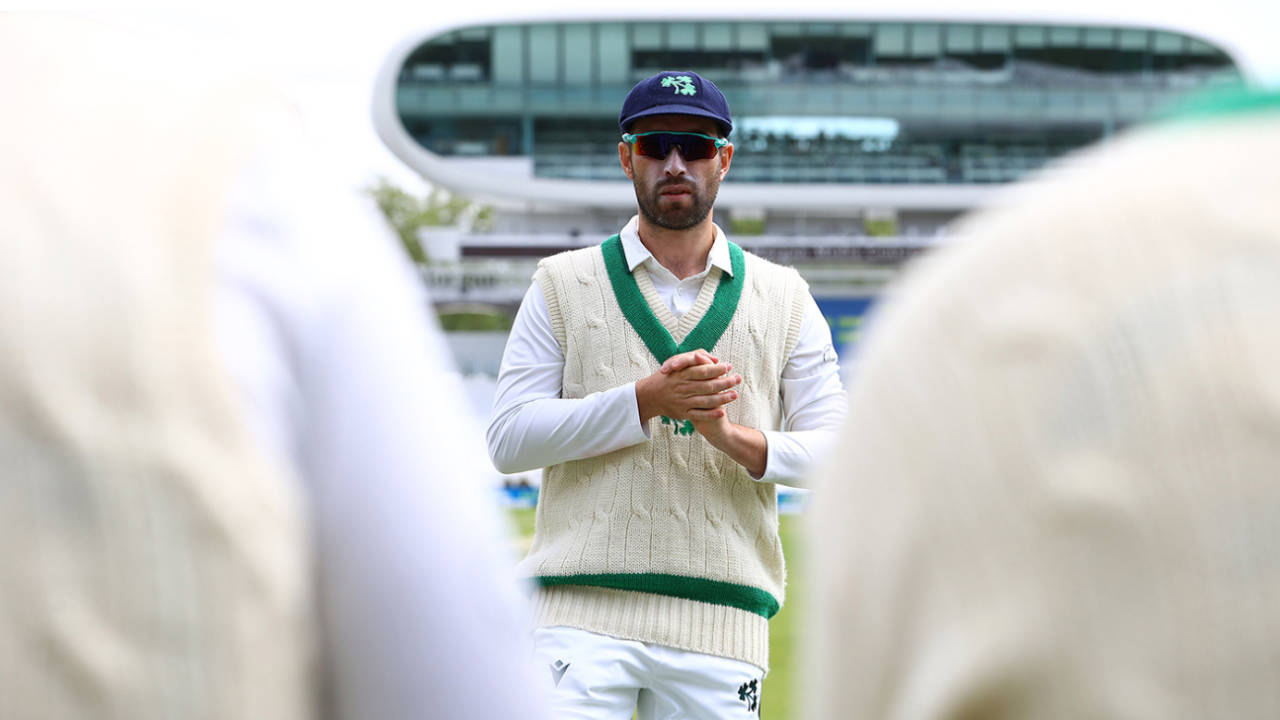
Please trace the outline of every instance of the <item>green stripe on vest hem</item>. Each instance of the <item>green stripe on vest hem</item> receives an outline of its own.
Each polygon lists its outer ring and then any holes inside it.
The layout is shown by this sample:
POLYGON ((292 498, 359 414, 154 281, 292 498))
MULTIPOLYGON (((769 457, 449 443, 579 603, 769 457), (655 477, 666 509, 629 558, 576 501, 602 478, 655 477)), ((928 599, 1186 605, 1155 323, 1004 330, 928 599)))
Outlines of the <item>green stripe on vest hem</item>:
POLYGON ((584 586, 643 592, 737 608, 770 619, 779 611, 780 605, 770 593, 754 587, 707 579, 656 573, 620 573, 616 574, 582 574, 562 576, 536 576, 535 580, 543 587, 564 586, 584 586))
POLYGON ((732 276, 723 272, 711 305, 697 325, 679 346, 650 308, 628 267, 620 236, 615 234, 602 244, 602 252, 615 297, 625 317, 650 351, 660 363, 677 354, 697 349, 711 350, 727 328, 737 308, 745 278, 745 262, 742 249, 729 241, 732 276))

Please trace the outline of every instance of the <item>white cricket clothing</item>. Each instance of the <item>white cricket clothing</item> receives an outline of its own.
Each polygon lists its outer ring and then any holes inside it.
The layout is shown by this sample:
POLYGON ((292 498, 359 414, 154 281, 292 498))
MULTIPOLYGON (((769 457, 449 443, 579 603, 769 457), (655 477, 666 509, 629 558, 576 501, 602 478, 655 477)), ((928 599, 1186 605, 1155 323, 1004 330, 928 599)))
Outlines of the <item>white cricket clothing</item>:
POLYGON ((320 622, 325 644, 326 674, 338 718, 395 718, 421 711, 452 718, 542 717, 542 708, 527 664, 527 606, 506 555, 508 532, 481 478, 487 476, 479 425, 467 414, 465 398, 419 279, 370 203, 315 179, 314 156, 284 137, 244 172, 234 189, 217 247, 218 274, 215 321, 222 355, 241 392, 246 418, 264 449, 301 479, 309 499, 318 566, 320 622))
POLYGON ((1032 182, 1012 188, 1007 202, 971 217, 951 244, 908 272, 861 346, 859 374, 851 385, 849 421, 817 481, 823 499, 813 516, 814 581, 809 632, 809 717, 938 720, 945 718, 1280 718, 1280 482, 1280 203, 1280 95, 1235 97, 1222 113, 1138 130, 1074 156, 1032 182))
POLYGON ((192 716, 210 720, 384 720, 420 716, 481 720, 546 717, 529 665, 526 623, 494 500, 486 492, 479 428, 464 419, 465 406, 417 277, 368 199, 325 180, 324 147, 276 95, 176 26, 151 39, 127 21, 0 13, 0 252, 7 274, 0 291, 0 545, 0 718, 164 720, 192 716))
MULTIPOLYGON (((520 472, 607 453, 648 440, 646 425, 640 422, 634 382, 578 399, 561 398, 564 355, 552 331, 545 298, 536 282, 527 290, 507 342, 495 392, 493 412, 487 435, 490 457, 501 472, 520 472)), ((781 375, 784 430, 762 430, 767 442, 766 470, 759 481, 803 486, 807 469, 829 444, 843 420, 846 402, 829 328, 814 300, 808 297, 798 341, 781 375)), ((728 240, 719 226, 704 271, 681 281, 660 265, 639 239, 636 216, 619 232, 629 269, 644 264, 662 301, 679 318, 691 308, 712 266, 730 274, 728 240)), ((734 365, 734 357, 720 359, 734 365)))
MULTIPOLYGON (((785 602, 785 563, 778 533, 775 484, 758 482, 737 462, 705 441, 691 425, 677 429, 655 417, 650 420, 651 439, 602 455, 559 463, 544 469, 533 541, 518 571, 541 584, 533 603, 537 626, 572 626, 605 635, 734 658, 768 668, 768 621, 785 602)), ((546 297, 554 334, 564 349, 563 398, 581 398, 657 372, 669 347, 652 348, 645 338, 660 340, 650 319, 682 347, 711 347, 729 357, 745 358, 741 397, 726 406, 727 421, 751 428, 776 429, 782 427, 781 374, 795 346, 809 293, 798 272, 744 252, 734 263, 737 276, 730 279, 718 268, 708 275, 695 307, 677 319, 654 292, 648 270, 638 266, 627 283, 625 254, 617 237, 598 247, 588 247, 543 259, 535 276, 546 297)))
POLYGON ((551 713, 556 720, 630 720, 634 711, 637 720, 745 720, 759 718, 763 673, 760 668, 743 661, 606 636, 574 628, 557 626, 537 629, 534 633, 534 665, 550 689, 551 713))

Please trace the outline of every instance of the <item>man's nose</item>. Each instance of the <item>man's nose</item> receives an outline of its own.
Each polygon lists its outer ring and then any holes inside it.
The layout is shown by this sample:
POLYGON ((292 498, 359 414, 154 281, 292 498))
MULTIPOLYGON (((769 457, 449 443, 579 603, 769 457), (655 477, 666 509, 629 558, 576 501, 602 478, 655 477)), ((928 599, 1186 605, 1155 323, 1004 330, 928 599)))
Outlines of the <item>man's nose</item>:
POLYGON ((687 174, 687 167, 678 147, 672 147, 668 153, 665 160, 664 167, 665 173, 669 176, 677 176, 687 174))

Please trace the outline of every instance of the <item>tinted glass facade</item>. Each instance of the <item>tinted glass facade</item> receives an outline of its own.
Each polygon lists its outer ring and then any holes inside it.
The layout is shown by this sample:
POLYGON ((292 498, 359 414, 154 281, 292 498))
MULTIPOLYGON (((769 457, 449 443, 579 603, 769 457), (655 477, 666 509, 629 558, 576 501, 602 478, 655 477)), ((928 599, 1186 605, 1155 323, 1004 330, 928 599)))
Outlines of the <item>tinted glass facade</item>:
POLYGON ((1225 53, 1197 39, 1167 32, 1131 28, 923 23, 816 22, 675 22, 548 23, 467 28, 429 39, 408 56, 397 81, 397 110, 407 131, 429 151, 448 156, 527 156, 537 177, 621 180, 616 159, 618 106, 634 82, 662 69, 692 69, 715 81, 728 97, 735 114, 733 182, 901 183, 985 183, 1009 181, 1067 151, 1109 135, 1186 92, 1210 83, 1236 80, 1239 74, 1225 53))

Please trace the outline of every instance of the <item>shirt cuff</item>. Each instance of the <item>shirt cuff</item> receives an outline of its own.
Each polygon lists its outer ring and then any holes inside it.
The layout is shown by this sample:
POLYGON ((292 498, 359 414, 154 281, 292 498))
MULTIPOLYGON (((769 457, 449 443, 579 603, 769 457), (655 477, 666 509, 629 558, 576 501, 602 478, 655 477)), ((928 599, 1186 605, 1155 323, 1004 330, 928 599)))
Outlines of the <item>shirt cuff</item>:
POLYGON ((627 445, 635 444, 649 440, 651 436, 648 422, 641 422, 639 416, 638 399, 636 393, 636 382, 632 382, 606 392, 610 394, 617 393, 616 399, 611 397, 611 402, 617 402, 619 411, 628 411, 630 420, 624 427, 629 431, 627 437, 629 441, 627 445))
POLYGON ((790 485, 802 484, 803 474, 808 468, 807 455, 803 453, 798 457, 787 450, 793 445, 786 433, 779 431, 761 431, 766 440, 766 465, 764 473, 758 477, 750 475, 757 482, 790 485))

